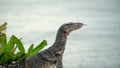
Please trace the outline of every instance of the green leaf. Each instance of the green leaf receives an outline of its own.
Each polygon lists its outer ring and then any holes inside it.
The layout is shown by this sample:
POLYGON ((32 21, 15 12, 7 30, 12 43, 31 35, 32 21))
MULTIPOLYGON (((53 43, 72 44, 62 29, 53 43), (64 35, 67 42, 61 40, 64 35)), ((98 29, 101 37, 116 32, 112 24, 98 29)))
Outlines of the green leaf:
POLYGON ((34 47, 33 43, 28 49, 27 55, 28 57, 32 55, 33 49, 33 45, 34 47))
POLYGON ((45 40, 43 40, 38 46, 34 48, 32 55, 34 56, 35 55, 42 49, 46 46, 47 46, 47 41, 45 40))
POLYGON ((20 52, 21 52, 25 53, 25 49, 21 41, 22 40, 20 40, 15 36, 13 35, 14 40, 13 40, 17 46, 20 52))
POLYGON ((4 54, 3 52, 0 52, 0 61, 1 59, 4 54))
POLYGON ((26 53, 23 53, 20 58, 19 60, 25 60, 27 57, 26 53))
POLYGON ((27 58, 27 55, 26 54, 22 52, 18 52, 16 55, 16 57, 15 61, 25 60, 23 59, 27 58))
POLYGON ((0 65, 6 64, 4 62, 4 61, 6 58, 4 56, 4 54, 3 54, 0 60, 0 65))
POLYGON ((0 63, 1 65, 6 64, 7 64, 8 60, 9 60, 9 56, 5 55, 7 54, 5 52, 0 61, 0 63))
POLYGON ((1 48, 5 48, 6 44, 7 44, 7 40, 5 32, 4 34, 3 32, 1 37, 0 35, 0 46, 1 48))
POLYGON ((17 55, 16 53, 14 61, 18 61, 19 60, 22 53, 23 52, 17 52, 17 55))
POLYGON ((14 53, 10 52, 6 52, 6 54, 9 58, 8 63, 10 63, 15 60, 16 57, 14 53))
POLYGON ((6 49, 7 51, 12 52, 14 51, 14 45, 15 45, 14 41, 14 37, 12 35, 10 39, 8 42, 6 49))

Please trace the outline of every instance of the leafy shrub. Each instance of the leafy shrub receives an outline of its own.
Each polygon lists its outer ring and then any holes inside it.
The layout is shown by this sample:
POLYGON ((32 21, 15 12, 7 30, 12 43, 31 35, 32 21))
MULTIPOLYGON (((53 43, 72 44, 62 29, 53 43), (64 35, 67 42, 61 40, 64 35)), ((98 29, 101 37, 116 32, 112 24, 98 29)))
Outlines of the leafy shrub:
POLYGON ((7 37, 5 33, 2 32, 7 28, 2 28, 7 26, 3 24, 3 25, 0 26, 0 65, 9 64, 13 62, 20 61, 30 57, 34 56, 42 49, 47 45, 47 41, 45 40, 44 40, 39 44, 38 44, 35 48, 33 44, 29 47, 27 52, 26 54, 25 49, 23 45, 23 44, 20 39, 19 39, 14 35, 11 36, 9 41, 7 43, 7 37), (17 46, 18 50, 18 52, 15 52, 17 46))

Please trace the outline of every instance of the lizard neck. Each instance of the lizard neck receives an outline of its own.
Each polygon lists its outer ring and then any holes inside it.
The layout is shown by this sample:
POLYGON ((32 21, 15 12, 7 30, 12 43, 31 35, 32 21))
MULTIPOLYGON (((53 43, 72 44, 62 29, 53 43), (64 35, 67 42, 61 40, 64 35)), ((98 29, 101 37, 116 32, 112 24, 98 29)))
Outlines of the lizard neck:
POLYGON ((53 46, 55 46, 60 47, 65 46, 67 38, 67 36, 65 36, 65 34, 61 32, 62 33, 58 32, 56 38, 55 42, 53 46))
POLYGON ((57 33, 55 43, 53 44, 52 49, 54 49, 55 52, 56 50, 56 52, 61 54, 62 53, 63 53, 65 48, 67 37, 67 36, 63 31, 59 29, 57 33))

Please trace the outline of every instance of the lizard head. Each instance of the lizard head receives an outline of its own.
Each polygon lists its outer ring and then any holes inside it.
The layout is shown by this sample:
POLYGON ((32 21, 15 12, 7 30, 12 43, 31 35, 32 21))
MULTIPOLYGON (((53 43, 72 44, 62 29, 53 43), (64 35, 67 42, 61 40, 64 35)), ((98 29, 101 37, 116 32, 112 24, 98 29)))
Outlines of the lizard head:
POLYGON ((85 24, 78 22, 70 22, 66 24, 64 24, 60 27, 61 31, 63 31, 65 35, 69 35, 70 32, 78 29, 85 25, 85 24))

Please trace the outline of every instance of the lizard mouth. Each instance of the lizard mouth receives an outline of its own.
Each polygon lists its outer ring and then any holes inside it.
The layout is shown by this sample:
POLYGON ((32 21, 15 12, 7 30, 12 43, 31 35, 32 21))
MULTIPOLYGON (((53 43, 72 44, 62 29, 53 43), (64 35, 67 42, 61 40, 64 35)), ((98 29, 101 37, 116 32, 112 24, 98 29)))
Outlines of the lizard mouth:
POLYGON ((87 26, 89 25, 83 24, 83 26, 87 26))
POLYGON ((80 29, 81 27, 86 26, 88 25, 81 23, 76 23, 75 28, 71 29, 71 31, 74 30, 80 29))

